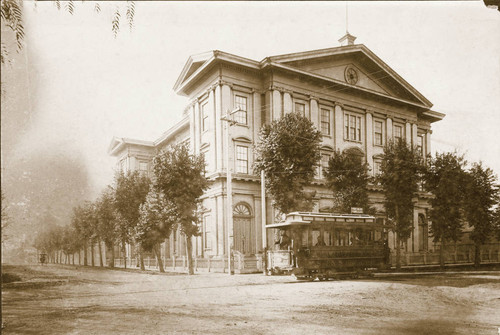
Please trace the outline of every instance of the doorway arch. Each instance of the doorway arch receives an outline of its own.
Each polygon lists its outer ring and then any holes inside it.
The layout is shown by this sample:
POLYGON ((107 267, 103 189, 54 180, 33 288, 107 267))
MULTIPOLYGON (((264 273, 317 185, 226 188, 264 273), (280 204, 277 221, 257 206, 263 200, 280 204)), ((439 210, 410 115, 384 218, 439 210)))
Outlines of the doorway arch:
POLYGON ((255 254, 255 248, 253 227, 252 223, 253 219, 251 208, 248 204, 241 202, 234 206, 233 211, 233 234, 234 250, 238 251, 243 254, 255 254))

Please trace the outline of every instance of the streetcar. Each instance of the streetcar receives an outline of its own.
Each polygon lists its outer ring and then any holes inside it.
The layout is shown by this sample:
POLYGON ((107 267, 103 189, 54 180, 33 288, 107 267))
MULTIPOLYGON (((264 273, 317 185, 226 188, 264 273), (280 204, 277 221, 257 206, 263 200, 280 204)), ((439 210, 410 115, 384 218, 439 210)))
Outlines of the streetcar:
POLYGON ((374 216, 359 214, 345 214, 298 212, 293 212, 286 215, 285 221, 265 226, 272 234, 271 228, 275 233, 275 246, 266 251, 266 274, 293 274, 297 279, 324 280, 332 278, 357 277, 361 274, 366 274, 375 269, 384 268, 388 262, 389 256, 389 249, 387 243, 387 238, 383 224, 378 223, 374 216))

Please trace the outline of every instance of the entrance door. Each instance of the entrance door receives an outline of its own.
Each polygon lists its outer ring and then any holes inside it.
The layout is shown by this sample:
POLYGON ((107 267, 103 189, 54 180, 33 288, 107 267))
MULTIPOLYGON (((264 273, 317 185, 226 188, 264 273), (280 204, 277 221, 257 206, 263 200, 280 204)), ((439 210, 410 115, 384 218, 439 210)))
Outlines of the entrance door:
POLYGON ((253 242, 252 225, 252 219, 250 211, 247 206, 242 204, 238 204, 234 209, 233 214, 233 222, 234 250, 238 251, 244 254, 250 254, 255 253, 255 247, 253 242))

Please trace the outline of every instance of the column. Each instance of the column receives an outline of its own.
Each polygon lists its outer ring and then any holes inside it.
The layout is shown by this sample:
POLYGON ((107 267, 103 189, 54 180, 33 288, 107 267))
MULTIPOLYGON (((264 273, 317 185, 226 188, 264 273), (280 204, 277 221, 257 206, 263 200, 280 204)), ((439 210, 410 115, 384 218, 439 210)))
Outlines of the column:
POLYGON ((283 95, 283 110, 285 115, 290 113, 293 112, 292 98, 290 92, 284 92, 283 95))
POLYGON ((334 133, 335 139, 335 149, 341 150, 343 145, 343 106, 340 104, 336 103, 335 105, 334 112, 334 123, 335 135, 334 133))
POLYGON ((366 159, 368 164, 371 169, 373 169, 373 120, 372 113, 371 111, 367 111, 365 119, 366 119, 366 133, 365 131, 366 138, 365 145, 366 159))
POLYGON ((265 92, 265 102, 264 107, 265 105, 265 118, 263 121, 267 124, 269 124, 272 120, 273 122, 273 92, 270 90, 269 90, 265 92))
POLYGON ((216 241, 217 239, 216 245, 217 243, 217 255, 220 256, 224 255, 224 240, 225 242, 224 235, 225 237, 224 232, 225 232, 224 227, 225 222, 224 209, 223 197, 222 196, 218 196, 215 201, 216 209, 216 216, 217 234, 216 241))
POLYGON ((406 122, 405 125, 405 137, 407 144, 410 144, 410 146, 412 142, 411 125, 409 122, 406 122))
POLYGON ((198 154, 200 153, 200 139, 201 135, 200 110, 199 101, 196 101, 193 106, 194 112, 194 120, 195 140, 194 138, 195 144, 195 153, 198 154))
POLYGON ((251 110, 251 114, 253 118, 253 141, 256 142, 258 138, 258 134, 260 129, 263 125, 262 115, 261 110, 262 107, 261 96, 258 92, 253 92, 252 99, 253 103, 253 107, 251 110))
POLYGON ((426 132, 425 141, 425 149, 426 149, 425 153, 427 154, 431 154, 431 136, 432 132, 433 131, 429 130, 426 132))
POLYGON ((214 105, 215 113, 215 141, 216 163, 215 170, 218 171, 222 170, 223 166, 223 144, 222 123, 221 118, 224 113, 222 109, 222 105, 221 103, 222 99, 221 85, 216 85, 214 90, 215 106, 214 105))
POLYGON ((210 88, 208 94, 208 104, 210 119, 210 145, 209 152, 211 152, 210 157, 210 162, 209 166, 212 168, 208 171, 216 171, 217 164, 217 160, 216 139, 216 125, 220 119, 218 120, 216 119, 215 96, 214 88, 210 88))
MULTIPOLYGON (((221 87, 221 114, 225 115, 232 110, 231 87, 224 83, 221 87)), ((223 134, 223 125, 221 120, 221 142, 220 153, 217 157, 221 159, 220 166, 222 168, 226 168, 224 160, 226 148, 231 149, 231 143, 227 144, 226 142, 226 138, 223 134)))
POLYGON ((417 141, 418 134, 417 125, 415 124, 410 125, 412 126, 412 146, 416 146, 418 142, 417 141))
POLYGON ((393 123, 391 118, 387 118, 386 121, 386 143, 389 143, 393 138, 393 123))
POLYGON ((188 107, 189 111, 190 121, 190 151, 193 153, 195 153, 196 148, 195 123, 195 119, 194 106, 192 105, 188 107))
POLYGON ((273 89, 272 94, 272 118, 273 120, 277 120, 281 118, 282 114, 282 99, 281 92, 275 89, 273 89))
POLYGON ((316 99, 312 97, 310 99, 310 110, 311 120, 314 125, 317 129, 320 129, 319 124, 319 108, 317 99, 316 99))

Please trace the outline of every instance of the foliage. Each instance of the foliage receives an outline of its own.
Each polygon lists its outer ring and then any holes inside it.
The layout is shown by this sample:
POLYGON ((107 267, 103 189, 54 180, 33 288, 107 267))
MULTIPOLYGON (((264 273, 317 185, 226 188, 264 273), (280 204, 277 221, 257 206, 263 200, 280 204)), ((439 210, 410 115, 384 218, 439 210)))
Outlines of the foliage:
POLYGON ((358 207, 363 208, 365 214, 371 211, 368 202, 367 186, 370 178, 368 174, 369 168, 367 163, 363 162, 362 158, 348 151, 341 152, 337 150, 330 159, 328 163, 328 167, 326 173, 327 184, 334 192, 335 201, 337 205, 335 210, 344 213, 349 213, 352 207, 358 207))
MULTIPOLYGON (((23 46, 23 41, 25 36, 23 23, 22 6, 23 2, 20 0, 2 0, 1 5, 1 18, 2 24, 4 24, 14 32, 17 44, 17 51, 21 50, 23 46)), ((132 29, 135 15, 135 1, 127 1, 126 12, 126 17, 129 28, 132 29)), ((120 29, 120 10, 118 6, 113 15, 112 24, 112 30, 115 39, 120 29)), ((1 43, 1 49, 0 58, 1 64, 5 64, 8 58, 8 50, 4 43, 1 43)), ((73 15, 75 10, 75 4, 73 0, 68 0, 65 5, 65 9, 69 14, 73 15)), ((101 13, 101 8, 99 3, 95 3, 94 7, 95 13, 101 13)), ((61 8, 61 4, 59 0, 55 0, 54 3, 59 11, 61 8)), ((83 3, 86 0, 82 0, 83 3)))
POLYGON ((139 207, 145 200, 150 188, 150 181, 148 177, 139 173, 138 171, 127 171, 127 173, 119 172, 115 175, 114 200, 115 208, 118 215, 117 218, 117 231, 119 240, 123 243, 128 243, 130 242, 134 232, 134 227, 138 224, 140 216, 139 207))
POLYGON ((176 223, 176 214, 173 210, 175 207, 166 200, 162 193, 153 188, 148 194, 144 203, 140 207, 140 218, 138 224, 135 228, 135 238, 143 247, 147 251, 151 251, 155 245, 162 243, 170 234, 172 226, 176 223))
POLYGON ((499 190, 496 184, 496 178, 491 169, 483 167, 482 162, 472 164, 467 174, 466 183, 466 193, 464 205, 465 216, 469 226, 473 228, 470 237, 475 243, 477 247, 487 242, 493 231, 494 227, 494 207, 497 203, 499 198, 499 190))
POLYGON ((412 228, 414 203, 413 200, 418 189, 421 178, 421 174, 424 170, 422 158, 416 149, 411 147, 405 140, 399 140, 395 142, 389 142, 384 148, 384 153, 382 158, 381 173, 378 178, 382 186, 385 197, 385 207, 388 219, 394 223, 394 231, 399 235, 401 239, 406 239, 410 237, 412 228))
POLYGON ((98 223, 97 228, 97 233, 100 239, 105 243, 108 248, 112 248, 117 238, 116 225, 116 213, 114 199, 114 191, 111 187, 107 187, 101 194, 99 198, 96 202, 96 211, 98 223))
POLYGON ((305 186, 310 185, 316 172, 315 168, 320 158, 320 148, 321 134, 314 126, 312 122, 298 113, 290 113, 280 119, 264 126, 259 133, 259 141, 256 147, 256 158, 254 166, 257 172, 264 171, 266 179, 266 189, 272 196, 274 200, 274 206, 282 213, 287 213, 296 210, 310 210, 312 206, 312 199, 304 190, 305 186))
POLYGON ((430 229, 435 242, 443 242, 450 241, 457 242, 460 238, 462 234, 463 218, 462 207, 465 191, 464 187, 465 179, 465 161, 463 156, 460 156, 456 153, 444 153, 437 154, 435 158, 431 158, 428 165, 428 169, 425 174, 425 185, 427 190, 431 192, 434 196, 430 201, 432 207, 429 212, 429 216, 432 222, 430 229))
POLYGON ((192 253, 191 237, 199 234, 199 215, 198 211, 201 201, 201 197, 208 186, 208 182, 204 175, 205 168, 205 164, 203 156, 191 155, 186 144, 177 144, 160 153, 153 158, 154 186, 157 191, 162 193, 167 202, 168 215, 176 218, 182 233, 186 236, 188 259, 189 274, 193 274, 192 253))

